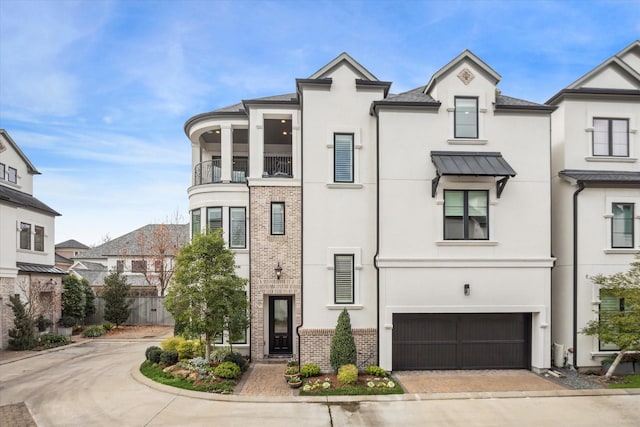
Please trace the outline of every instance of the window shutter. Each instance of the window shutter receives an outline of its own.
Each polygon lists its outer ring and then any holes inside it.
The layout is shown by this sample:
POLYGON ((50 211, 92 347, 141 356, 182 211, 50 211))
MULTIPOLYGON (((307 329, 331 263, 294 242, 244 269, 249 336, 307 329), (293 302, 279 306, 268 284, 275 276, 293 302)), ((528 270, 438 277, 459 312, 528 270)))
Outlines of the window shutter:
POLYGON ((353 135, 349 134, 336 134, 334 142, 334 159, 335 165, 334 178, 335 182, 353 182, 353 135))
POLYGON ((334 269, 335 279, 335 304, 350 304, 354 303, 353 281, 354 269, 353 263, 354 259, 353 255, 335 255, 334 269))

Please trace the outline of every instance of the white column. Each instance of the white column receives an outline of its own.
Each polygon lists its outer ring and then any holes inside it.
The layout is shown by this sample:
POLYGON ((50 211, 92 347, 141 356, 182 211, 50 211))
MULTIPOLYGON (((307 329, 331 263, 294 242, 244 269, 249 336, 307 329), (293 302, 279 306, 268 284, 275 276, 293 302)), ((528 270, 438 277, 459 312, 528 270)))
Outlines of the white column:
POLYGON ((231 175, 233 156, 232 146, 231 125, 222 125, 221 129, 221 178, 222 182, 231 182, 231 175))

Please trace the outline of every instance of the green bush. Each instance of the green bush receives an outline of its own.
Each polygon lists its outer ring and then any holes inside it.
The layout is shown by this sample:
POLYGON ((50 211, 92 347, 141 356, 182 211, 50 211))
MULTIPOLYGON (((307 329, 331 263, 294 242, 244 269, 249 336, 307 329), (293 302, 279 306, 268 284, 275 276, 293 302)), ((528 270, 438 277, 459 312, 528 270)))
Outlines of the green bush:
POLYGON ((348 364, 340 367, 338 371, 337 377, 339 381, 343 384, 353 384, 357 383, 358 377, 358 372, 357 367, 353 364, 348 364))
POLYGON ((231 353, 231 351, 228 347, 224 347, 222 348, 218 348, 213 351, 210 356, 211 361, 217 364, 224 362, 226 357, 231 353))
POLYGON ((365 367, 365 373, 369 375, 371 375, 375 377, 386 377, 389 375, 388 374, 385 370, 378 366, 372 365, 365 367))
POLYGON ((232 362, 236 364, 240 369, 244 373, 248 367, 248 365, 244 357, 238 352, 233 351, 231 352, 230 352, 224 357, 223 362, 232 362))
POLYGON ((91 325, 86 328, 83 333, 83 336, 88 337, 98 337, 104 335, 106 331, 104 329, 102 325, 91 325))
POLYGON ((332 338, 330 352, 330 365, 336 373, 341 366, 351 364, 355 365, 357 360, 357 353, 354 338, 352 332, 350 318, 348 311, 345 308, 340 314, 338 318, 334 336, 332 338))
POLYGON ((160 346, 163 350, 167 351, 171 350, 174 351, 178 351, 178 346, 182 343, 186 341, 183 337, 179 336, 175 336, 167 339, 161 342, 160 346))
POLYGON ((176 350, 178 351, 179 359, 181 360, 186 359, 190 359, 196 357, 200 346, 199 340, 185 340, 178 343, 176 350))
POLYGON ((46 318, 42 315, 40 315, 35 322, 39 332, 43 332, 48 328, 53 325, 53 321, 47 318, 46 318))
POLYGON ((70 342, 65 336, 57 334, 49 333, 48 334, 44 334, 40 337, 40 341, 41 345, 62 344, 66 344, 70 342))
POLYGON ((150 355, 151 351, 156 350, 160 350, 161 352, 161 348, 157 346, 149 346, 145 351, 145 356, 146 360, 150 360, 150 355))
POLYGON ((160 363, 161 356, 163 352, 163 350, 159 348, 156 348, 149 351, 148 358, 149 361, 156 364, 160 363))
POLYGON ((228 362, 223 362, 218 365, 214 370, 214 375, 221 378, 230 379, 235 379, 240 376, 241 370, 239 366, 233 362, 227 361, 228 362))
POLYGON ((160 363, 165 365, 167 366, 174 365, 178 362, 179 358, 178 356, 178 352, 174 350, 166 350, 161 352, 160 357, 160 363))
POLYGON ((15 328, 8 330, 9 340, 9 348, 16 350, 29 350, 36 346, 36 340, 33 333, 34 325, 33 319, 26 312, 25 306, 21 301, 19 295, 9 296, 9 298, 14 315, 14 322, 15 328))
POLYGON ((78 323, 76 318, 69 316, 62 316, 58 321, 58 325, 65 328, 70 328, 74 326, 78 323))
POLYGON ((113 324, 109 322, 104 322, 102 326, 106 332, 111 331, 114 327, 114 325, 113 324))
POLYGON ((300 370, 300 374, 302 378, 307 378, 319 375, 321 371, 318 365, 314 364, 303 364, 300 370))

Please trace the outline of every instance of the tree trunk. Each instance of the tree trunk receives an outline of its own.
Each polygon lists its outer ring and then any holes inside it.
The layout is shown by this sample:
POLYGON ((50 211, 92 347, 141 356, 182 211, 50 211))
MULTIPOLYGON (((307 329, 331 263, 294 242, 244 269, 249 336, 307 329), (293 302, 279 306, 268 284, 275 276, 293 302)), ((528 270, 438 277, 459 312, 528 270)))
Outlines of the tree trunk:
POLYGON ((620 362, 623 357, 627 352, 625 351, 620 351, 612 363, 605 375, 606 380, 610 379, 620 362))
POLYGON ((210 360, 211 350, 211 338, 209 334, 205 334, 205 356, 206 360, 210 360))

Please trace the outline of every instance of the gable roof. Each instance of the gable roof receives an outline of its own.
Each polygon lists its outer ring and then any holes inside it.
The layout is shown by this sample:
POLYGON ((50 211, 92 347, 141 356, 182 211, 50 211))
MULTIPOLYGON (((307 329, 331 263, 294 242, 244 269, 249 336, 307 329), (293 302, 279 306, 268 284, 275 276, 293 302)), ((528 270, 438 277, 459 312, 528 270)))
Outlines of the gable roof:
POLYGON ((333 70, 343 63, 347 63, 349 65, 360 74, 363 80, 378 81, 376 77, 347 53, 343 51, 342 53, 310 76, 309 79, 320 79, 326 77, 333 70))
MULTIPOLYGON (((5 129, 0 129, 0 135, 4 136, 4 137, 22 159, 26 163, 29 174, 41 174, 30 161, 15 142, 9 135, 5 129)), ((0 150, 0 152, 2 151, 4 150, 0 150)))
POLYGON ((18 206, 37 210, 56 216, 61 216, 61 214, 51 208, 47 205, 31 195, 0 184, 0 200, 18 206))
POLYGON ((76 240, 72 239, 56 244, 55 247, 57 249, 89 249, 89 247, 88 246, 83 244, 76 240))
POLYGON ((494 85, 497 85, 501 79, 500 75, 483 61, 469 50, 465 49, 464 51, 444 66, 434 73, 430 80, 424 89, 424 93, 429 93, 435 84, 440 80, 447 75, 461 62, 468 60, 472 62, 477 66, 493 81, 494 85))

